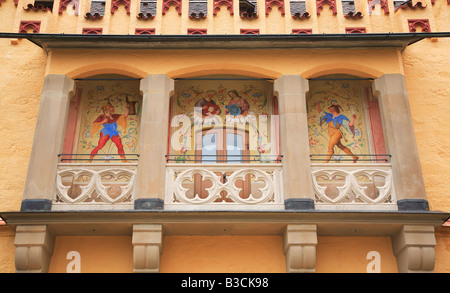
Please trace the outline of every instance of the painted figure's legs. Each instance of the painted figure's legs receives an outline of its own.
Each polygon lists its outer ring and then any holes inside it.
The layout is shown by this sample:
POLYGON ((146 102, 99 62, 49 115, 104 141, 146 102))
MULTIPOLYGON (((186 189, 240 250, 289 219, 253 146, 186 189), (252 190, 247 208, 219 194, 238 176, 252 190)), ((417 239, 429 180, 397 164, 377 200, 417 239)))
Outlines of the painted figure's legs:
POLYGON ((114 136, 110 139, 114 142, 118 149, 118 153, 122 159, 123 162, 126 162, 125 153, 123 147, 123 145, 119 136, 114 136))
POLYGON ((104 136, 103 133, 100 133, 100 139, 99 139, 97 147, 92 150, 91 155, 89 159, 89 161, 90 163, 93 158, 98 152, 100 150, 104 147, 110 138, 110 136, 108 135, 104 136))
POLYGON ((359 158, 359 157, 353 154, 350 150, 350 149, 343 145, 340 140, 343 137, 339 134, 332 134, 331 136, 330 134, 330 139, 328 147, 327 157, 326 158, 325 163, 328 163, 334 153, 334 147, 336 146, 349 155, 352 156, 354 164, 359 158))
POLYGON ((329 136, 331 137, 330 138, 328 147, 327 156, 325 162, 326 163, 328 163, 334 153, 334 148, 339 142, 340 144, 340 138, 341 138, 340 134, 333 134, 329 136))
POLYGON ((345 146, 339 141, 337 144, 337 148, 338 147, 342 150, 347 154, 351 156, 352 156, 354 164, 355 162, 356 164, 356 162, 359 158, 359 157, 353 154, 350 150, 350 149, 345 146))

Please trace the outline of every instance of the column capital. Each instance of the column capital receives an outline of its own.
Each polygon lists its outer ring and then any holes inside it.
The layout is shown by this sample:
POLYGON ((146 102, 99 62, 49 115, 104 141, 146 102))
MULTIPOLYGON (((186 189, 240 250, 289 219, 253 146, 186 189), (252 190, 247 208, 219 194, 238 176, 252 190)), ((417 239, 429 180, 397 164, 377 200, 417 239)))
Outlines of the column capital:
POLYGON ((274 91, 281 93, 284 95, 289 94, 297 94, 297 95, 301 92, 305 92, 309 90, 309 82, 306 78, 305 80, 301 75, 283 75, 278 78, 279 79, 274 80, 274 91))
POLYGON ((383 95, 396 93, 398 94, 407 95, 407 91, 406 86, 405 79, 404 75, 400 74, 385 74, 375 79, 372 85, 374 95, 378 96, 379 94, 383 95))
POLYGON ((168 77, 167 75, 163 74, 150 74, 140 81, 140 89, 142 92, 147 91, 155 92, 162 91, 169 92, 173 90, 174 88, 174 80, 168 77))

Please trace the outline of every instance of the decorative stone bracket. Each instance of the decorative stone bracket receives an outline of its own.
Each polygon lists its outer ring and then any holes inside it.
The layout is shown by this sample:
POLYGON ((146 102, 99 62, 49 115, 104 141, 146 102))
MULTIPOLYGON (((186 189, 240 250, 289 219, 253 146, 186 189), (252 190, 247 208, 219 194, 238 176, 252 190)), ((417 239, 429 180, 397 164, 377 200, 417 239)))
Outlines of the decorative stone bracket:
POLYGON ((132 243, 134 248, 133 253, 133 272, 138 273, 158 273, 160 268, 160 256, 162 252, 163 244, 163 236, 162 225, 156 224, 138 224, 133 226, 133 230, 132 243))
POLYGON ((51 230, 45 225, 28 225, 24 226, 17 226, 15 241, 16 251, 15 256, 16 272, 31 273, 47 273, 49 268, 50 260, 53 252, 55 237, 51 230))
POLYGON ((433 272, 435 264, 435 254, 434 247, 436 243, 433 226, 404 225, 400 231, 392 238, 393 248, 394 253, 397 258, 398 273, 418 273, 433 272))
POLYGON ((283 235, 283 248, 286 259, 286 273, 315 273, 316 257, 316 246, 318 242, 317 237, 317 229, 316 225, 287 225, 283 235))

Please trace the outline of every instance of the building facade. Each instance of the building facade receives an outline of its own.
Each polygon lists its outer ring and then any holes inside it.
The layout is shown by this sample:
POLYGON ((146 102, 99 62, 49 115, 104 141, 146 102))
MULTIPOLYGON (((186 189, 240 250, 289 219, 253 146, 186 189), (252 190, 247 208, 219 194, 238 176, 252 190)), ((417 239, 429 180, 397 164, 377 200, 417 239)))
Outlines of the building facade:
POLYGON ((82 272, 217 273, 450 272, 450 202, 446 183, 450 177, 449 139, 444 122, 450 109, 449 74, 450 1, 444 0, 405 1, 385 0, 261 0, 255 1, 203 0, 0 0, 1 104, 3 111, 0 121, 1 146, 0 213, 0 272, 82 272))

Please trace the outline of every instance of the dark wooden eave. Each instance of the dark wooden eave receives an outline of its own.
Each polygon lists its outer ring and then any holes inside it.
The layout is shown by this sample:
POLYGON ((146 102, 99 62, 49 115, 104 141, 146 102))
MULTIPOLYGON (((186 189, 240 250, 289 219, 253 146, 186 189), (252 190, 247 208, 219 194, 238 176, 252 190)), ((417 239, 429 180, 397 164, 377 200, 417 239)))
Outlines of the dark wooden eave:
POLYGON ((436 33, 381 33, 347 34, 270 34, 248 35, 113 35, 103 34, 99 35, 79 34, 34 34, 0 33, 0 38, 7 38, 26 39, 47 51, 54 49, 278 49, 301 48, 397 48, 402 50, 408 46, 426 38, 435 38, 450 37, 450 32, 438 32, 436 33))

